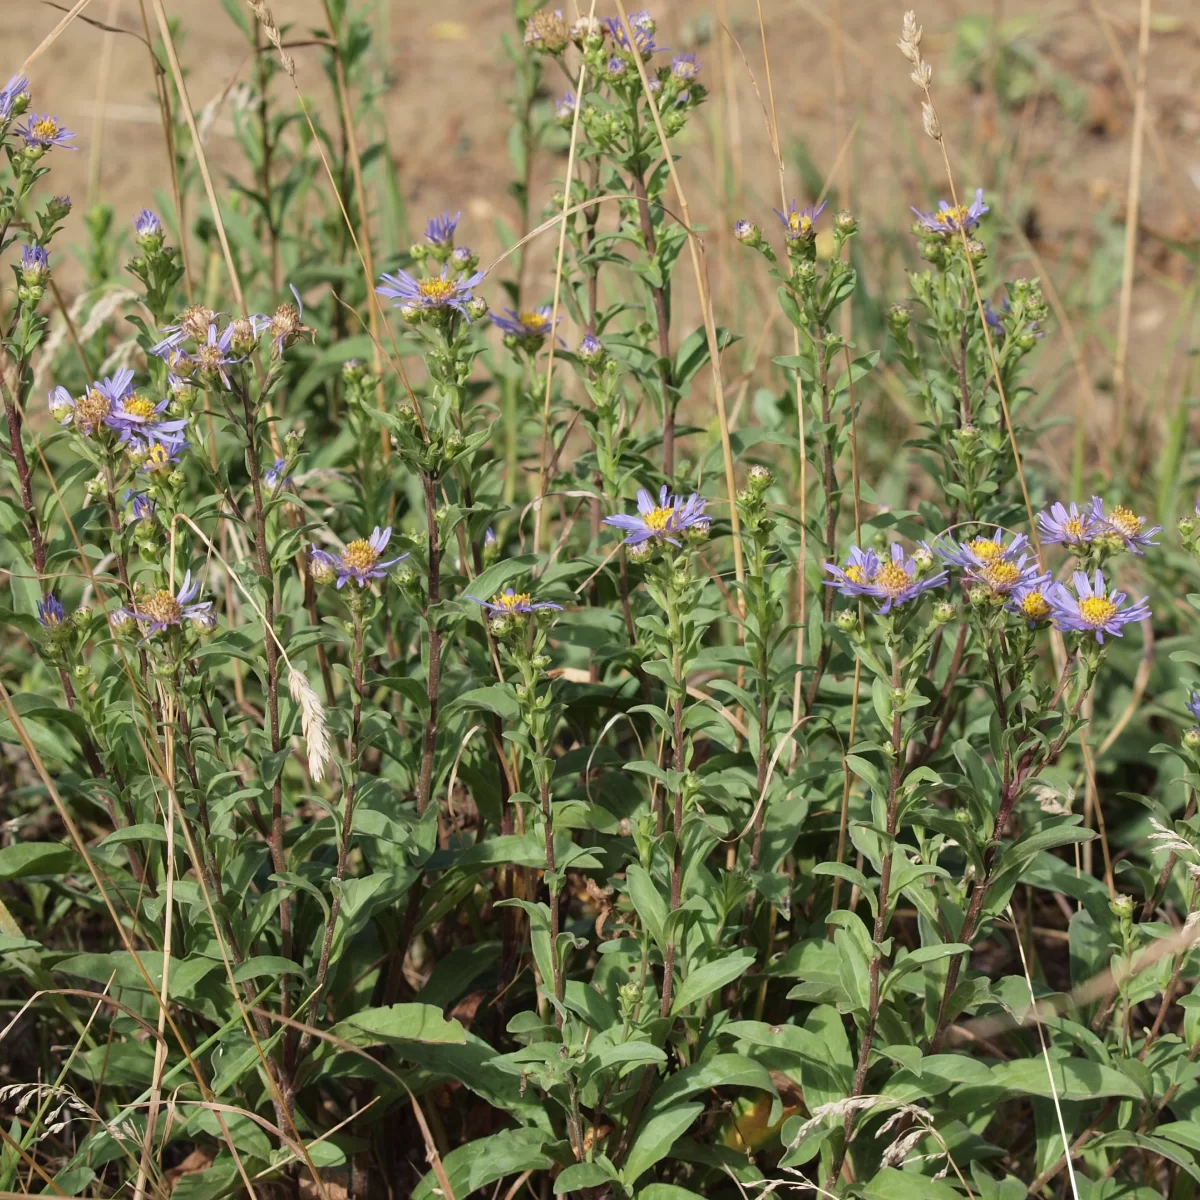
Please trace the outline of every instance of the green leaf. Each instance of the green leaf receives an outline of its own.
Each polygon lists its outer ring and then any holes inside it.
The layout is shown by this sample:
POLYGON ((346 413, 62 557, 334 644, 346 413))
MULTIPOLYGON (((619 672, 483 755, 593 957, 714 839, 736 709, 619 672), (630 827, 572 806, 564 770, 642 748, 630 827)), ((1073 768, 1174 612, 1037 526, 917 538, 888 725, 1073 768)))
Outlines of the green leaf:
POLYGON ((867 1200, 961 1200, 961 1194, 948 1184, 917 1173, 885 1167, 859 1190, 867 1200))
POLYGON ((396 1042, 408 1042, 464 1044, 466 1037, 465 1031, 457 1020, 447 1020, 439 1009, 431 1005, 418 1003, 399 1003, 388 1007, 367 1008, 338 1023, 329 1031, 331 1035, 359 1046, 375 1045, 396 1042))
POLYGON ((636 911, 659 948, 665 951, 665 930, 668 912, 666 904, 648 872, 637 863, 630 865, 626 872, 627 891, 636 911))
POLYGON ((752 949, 747 948, 704 964, 690 972, 679 988, 672 1006, 672 1015, 676 1015, 691 1004, 703 999, 741 976, 755 962, 756 952, 752 949))
POLYGON ((702 1103, 688 1103, 650 1114, 642 1124, 634 1140, 620 1178, 626 1187, 631 1187, 641 1175, 668 1155, 676 1140, 687 1130, 704 1108, 702 1103))
POLYGON ((1050 1098, 1056 1094, 1060 1100, 1085 1101, 1103 1097, 1125 1097, 1137 1100, 1145 1098, 1140 1088, 1126 1075, 1114 1068, 1080 1058, 1052 1059, 1053 1088, 1045 1060, 1039 1057, 996 1064, 991 1070, 992 1082, 1011 1092, 1050 1098))
POLYGON ((600 1160, 593 1162, 582 1162, 568 1167, 555 1179, 554 1190, 555 1195, 567 1195, 588 1188, 601 1186, 617 1179, 618 1175, 604 1155, 600 1160))
POLYGON ((34 842, 17 842, 0 850, 0 883, 32 876, 65 874, 81 865, 74 848, 60 843, 34 842))

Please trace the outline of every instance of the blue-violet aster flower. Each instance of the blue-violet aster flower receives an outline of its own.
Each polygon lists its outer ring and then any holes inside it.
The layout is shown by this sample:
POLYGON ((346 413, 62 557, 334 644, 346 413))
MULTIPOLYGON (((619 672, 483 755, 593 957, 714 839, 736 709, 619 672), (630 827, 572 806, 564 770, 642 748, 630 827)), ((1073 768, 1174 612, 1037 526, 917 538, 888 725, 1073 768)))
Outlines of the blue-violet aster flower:
POLYGON ((833 563, 825 564, 825 569, 835 577, 831 585, 827 580, 827 585, 836 587, 841 594, 849 596, 859 596, 872 594, 868 591, 881 564, 878 555, 871 549, 864 550, 857 546, 851 546, 847 561, 843 567, 833 563))
POLYGON ((563 96, 555 101, 555 118, 562 123, 569 124, 573 119, 577 106, 577 99, 573 91, 568 90, 563 96))
POLYGON ((815 222, 826 206, 826 202, 822 202, 819 206, 798 209, 795 201, 791 201, 786 214, 778 210, 774 210, 784 225, 786 238, 790 241, 798 240, 811 241, 815 236, 815 222))
POLYGON ((1095 635, 1097 642, 1103 643, 1104 635, 1121 636, 1123 625, 1150 617, 1150 607, 1146 598, 1126 607, 1127 595, 1119 591, 1109 592, 1102 571, 1096 570, 1091 580, 1083 571, 1073 572, 1074 593, 1062 583, 1053 586, 1049 595, 1055 627, 1062 631, 1095 635))
POLYGON ((181 624, 184 619, 202 620, 214 609, 211 601, 196 603, 200 588, 199 581, 192 581, 190 569, 185 575, 178 592, 173 595, 169 589, 162 588, 147 596, 138 597, 135 601, 135 607, 117 610, 122 614, 132 618, 146 627, 145 639, 172 626, 181 624))
POLYGON ((63 624, 65 619, 65 611, 61 603, 52 593, 48 593, 37 603, 37 620, 46 630, 55 630, 63 624))
POLYGON ((693 53, 687 53, 675 56, 672 62, 671 73, 677 80, 690 81, 697 79, 702 66, 693 53))
POLYGON ((1007 610, 1024 618, 1032 629, 1044 622, 1051 616, 1052 607, 1049 595, 1052 585, 1052 576, 1048 573, 1024 580, 1016 585, 1009 594, 1009 598, 1005 606, 1007 610))
POLYGON ((31 113, 25 125, 17 127, 17 132, 25 141, 28 147, 43 150, 55 146, 76 149, 66 145, 67 141, 76 137, 74 133, 64 128, 55 117, 48 114, 41 116, 31 113))
POLYGON ((436 246, 452 245, 457 225, 461 216, 461 211, 452 215, 447 211, 439 216, 429 219, 426 228, 426 238, 428 242, 436 246))
POLYGON ((1093 497, 1093 510, 1099 521, 1101 532, 1122 539, 1126 549, 1139 556, 1143 555, 1145 547, 1159 545, 1153 540, 1153 535, 1162 532, 1162 525, 1156 525, 1143 530, 1147 518, 1139 516, 1130 508, 1124 505, 1116 505, 1110 513, 1105 513, 1102 501, 1093 497))
POLYGON ((527 593, 518 593, 509 587, 504 593, 495 595, 490 602, 467 594, 467 598, 478 604, 487 611, 497 615, 506 616, 517 614, 525 614, 544 609, 562 610, 562 605, 550 602, 534 602, 531 595, 527 593))
POLYGON ((960 543, 947 539, 935 545, 935 550, 941 558, 963 570, 969 580, 984 584, 994 595, 1007 595, 1020 585, 1029 584, 1041 577, 1040 565, 1035 557, 1029 563, 1028 538, 1022 534, 1016 534, 1010 544, 1004 544, 1004 530, 997 528, 992 537, 979 537, 960 543))
POLYGON ((975 199, 970 205, 952 205, 941 199, 937 211, 926 213, 913 207, 911 211, 917 216, 919 224, 929 233, 938 234, 947 234, 970 231, 978 225, 983 215, 990 211, 988 206, 983 202, 983 188, 977 188, 975 199))
POLYGON ((1192 691, 1189 696, 1186 707, 1197 723, 1200 724, 1200 693, 1192 691))
POLYGON ((492 314, 491 321, 505 333, 520 339, 532 339, 540 341, 550 332, 552 323, 552 308, 548 305, 529 310, 518 312, 510 308, 504 309, 510 316, 502 317, 492 314))
POLYGON ((286 460, 282 457, 276 459, 272 465, 264 473, 263 478, 265 483, 272 489, 287 489, 293 484, 292 476, 286 474, 286 460))
POLYGON ((1054 502, 1048 513, 1044 511, 1037 513, 1037 521, 1043 543, 1051 544, 1060 543, 1065 544, 1077 550, 1086 547, 1097 534, 1101 532, 1100 523, 1102 519, 1102 502, 1094 496, 1089 505, 1082 510, 1072 501, 1068 510, 1061 502, 1054 502))
MULTIPOLYGON (((948 572, 943 570, 923 579, 919 577, 920 569, 915 558, 906 556, 903 547, 898 543, 892 543, 890 550, 890 561, 881 561, 871 574, 867 576, 868 560, 862 550, 855 556, 856 547, 852 548, 850 559, 846 568, 838 568, 828 563, 825 567, 836 577, 831 581, 826 581, 826 586, 836 587, 842 594, 867 596, 883 602, 879 612, 886 615, 895 607, 915 600, 927 591, 942 586, 948 578, 948 572), (859 574, 868 580, 862 584, 854 577, 859 574), (849 575, 848 570, 854 570, 855 575, 849 575), (848 585, 839 575, 849 580, 848 585)), ((928 547, 921 547, 927 553, 928 547)))
POLYGON ((226 369, 242 360, 230 352, 231 343, 236 327, 231 324, 218 335, 215 324, 209 324, 206 339, 198 344, 190 356, 202 381, 212 387, 218 379, 223 387, 228 390, 232 387, 226 369))
POLYGON ((148 440, 132 439, 129 443, 130 453, 142 459, 141 469, 150 474, 170 471, 181 459, 184 451, 191 445, 183 436, 168 436, 161 438, 151 436, 148 440))
MULTIPOLYGON (((644 60, 648 59, 662 48, 656 46, 654 39, 656 25, 648 10, 642 10, 629 16, 628 23, 633 36, 633 45, 644 60)), ((632 52, 622 19, 618 17, 603 18, 618 50, 628 55, 632 52)))
POLYGON ((473 297, 473 291, 484 278, 484 273, 479 272, 469 277, 451 278, 448 266, 444 264, 440 274, 417 279, 401 269, 395 275, 382 274, 382 283, 376 290, 378 294, 397 300, 396 307, 428 311, 453 310, 470 319, 465 306, 473 297))
POLYGON ((139 239, 148 238, 156 238, 162 235, 163 230, 160 218, 150 209, 142 209, 135 219, 134 225, 136 235, 139 239))
POLYGON ((0 120, 7 120, 10 116, 17 99, 22 96, 28 96, 29 82, 25 76, 20 75, 11 77, 0 93, 0 120))
POLYGON ((677 539, 693 527, 707 530, 711 519, 702 513, 707 500, 696 492, 685 501, 678 496, 669 493, 667 486, 662 485, 657 505, 646 489, 639 489, 637 496, 638 515, 618 514, 605 518, 605 523, 626 532, 624 544, 634 546, 656 538, 678 546, 682 543, 677 539))
POLYGON ((392 531, 390 526, 382 530, 377 525, 369 539, 355 539, 348 544, 340 556, 313 547, 311 554, 315 574, 332 571, 339 589, 352 579, 362 588, 371 580, 384 578, 391 567, 406 558, 407 554, 382 562, 381 556, 391 537, 392 531))
POLYGON ((156 505, 154 501, 143 493, 136 493, 129 489, 125 495, 125 499, 132 502, 132 514, 135 521, 151 522, 155 517, 156 505))
POLYGON ((198 344, 207 340, 208 330, 216 321, 220 314, 204 305, 194 304, 184 309, 176 324, 164 326, 161 331, 169 335, 151 347, 150 353, 167 360, 171 352, 181 347, 184 341, 189 339, 198 344))
POLYGON ((23 247, 20 269, 21 281, 27 285, 36 285, 42 282, 49 274, 50 268, 48 251, 40 246, 27 245, 23 247))

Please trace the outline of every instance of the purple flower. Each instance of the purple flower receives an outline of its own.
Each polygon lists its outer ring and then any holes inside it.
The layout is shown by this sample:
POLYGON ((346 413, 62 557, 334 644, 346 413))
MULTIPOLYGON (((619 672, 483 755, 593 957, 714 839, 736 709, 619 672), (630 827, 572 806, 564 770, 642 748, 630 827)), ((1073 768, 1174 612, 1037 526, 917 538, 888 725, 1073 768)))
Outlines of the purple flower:
POLYGON ((1189 696, 1186 707, 1197 723, 1200 724, 1200 693, 1193 691, 1189 696))
POLYGON ((468 594, 466 598, 476 603, 489 612, 501 616, 510 616, 516 614, 527 614, 537 610, 550 609, 561 611, 563 606, 552 602, 534 602, 531 595, 527 593, 518 593, 509 587, 504 593, 495 595, 490 602, 482 600, 468 594))
POLYGON ((1054 502, 1048 513, 1044 511, 1037 514, 1037 521, 1043 542, 1049 544, 1063 543, 1077 550, 1084 549, 1100 531, 1100 523, 1103 518, 1103 503, 1094 496, 1091 503, 1081 511, 1073 501, 1068 511, 1061 502, 1054 502))
POLYGON ((284 490, 292 486, 293 480, 291 476, 286 474, 286 460, 282 457, 276 459, 272 466, 265 471, 263 477, 265 483, 272 489, 284 490))
POLYGON ((1131 622, 1142 620, 1150 616, 1151 611, 1146 597, 1126 608, 1126 594, 1118 591, 1108 592, 1102 571, 1096 570, 1091 581, 1085 572, 1077 571, 1073 573, 1074 594, 1065 584, 1055 584, 1048 595, 1055 625, 1060 631, 1095 635, 1097 642, 1103 644, 1104 635, 1121 636, 1122 627, 1131 622))
POLYGON ((606 357, 606 353, 603 343, 593 333, 587 332, 581 340, 577 348, 576 353, 580 360, 587 366, 596 367, 602 364, 606 357))
POLYGON ((125 499, 132 501, 132 514, 135 521, 142 522, 152 522, 155 516, 156 506, 154 501, 144 494, 127 491, 125 499))
MULTIPOLYGON (((628 24, 633 36, 633 46, 643 59, 648 59, 661 48, 656 46, 654 39, 656 25, 648 10, 643 10, 628 16, 628 24)), ((621 17, 603 18, 618 50, 625 54, 633 53, 621 17)))
POLYGON ((137 437, 146 438, 176 437, 188 424, 186 419, 159 421, 155 420, 169 406, 170 398, 156 402, 133 391, 112 402, 110 414, 105 418, 105 424, 117 432, 122 441, 128 442, 137 437))
POLYGON ((989 211, 989 206, 983 202, 983 188, 977 188, 974 202, 969 205, 952 206, 946 200, 940 200, 936 212, 926 213, 913 207, 911 211, 916 215, 923 229, 932 234, 947 234, 961 232, 968 232, 976 227, 984 214, 989 211))
POLYGON ((486 551, 493 548, 497 545, 497 538, 493 528, 489 527, 485 533, 483 544, 486 551))
POLYGON ((555 101, 555 117, 560 123, 568 124, 572 122, 577 106, 577 99, 573 91, 568 90, 561 98, 555 101))
POLYGON ((657 506, 646 489, 639 489, 637 496, 638 516, 619 514, 605 518, 605 524, 627 531, 624 544, 634 546, 650 540, 658 539, 679 546, 677 538, 691 528, 707 530, 712 519, 702 514, 707 500, 695 492, 686 501, 668 492, 667 485, 662 485, 657 506))
MULTIPOLYGON (((920 569, 915 558, 906 556, 900 543, 892 543, 890 550, 890 561, 881 561, 870 551, 864 552, 853 546, 846 568, 839 568, 832 564, 826 564, 826 569, 836 578, 825 585, 837 588, 844 595, 867 596, 883 602, 879 613, 886 615, 895 607, 916 599, 924 593, 945 583, 949 573, 943 570, 925 579, 919 578, 920 569)), ((927 553, 929 548, 921 547, 927 553)))
POLYGON ((841 594, 849 596, 869 595, 872 582, 881 564, 879 558, 873 550, 863 550, 857 546, 851 546, 845 567, 831 563, 825 564, 825 569, 835 577, 832 583, 827 582, 827 586, 835 586, 841 594))
POLYGON ((95 435, 103 428, 110 426, 113 412, 125 401, 132 391, 133 371, 126 368, 101 381, 94 381, 89 389, 77 399, 71 397, 64 387, 58 386, 50 393, 49 404, 51 414, 63 425, 73 424, 78 431, 87 435, 95 435))
POLYGON ((406 558, 407 554, 385 561, 380 561, 381 554, 390 540, 392 531, 390 526, 382 530, 377 525, 369 539, 355 539, 348 544, 340 556, 312 547, 311 557, 314 565, 314 577, 318 578, 323 572, 326 579, 336 578, 339 590, 347 582, 353 580, 362 588, 371 580, 384 578, 389 568, 406 558))
POLYGON ((461 211, 452 215, 448 211, 429 220, 426 227, 426 240, 437 247, 452 245, 455 232, 461 215, 461 211))
POLYGON ((14 105, 19 97, 28 95, 29 83, 27 78, 21 75, 12 77, 0 92, 0 120, 6 120, 11 116, 14 105))
POLYGON ((65 611, 61 603, 52 593, 48 593, 37 603, 37 620, 46 630, 55 630, 63 624, 65 619, 65 611))
POLYGON ((698 76, 702 67, 694 53, 675 55, 672 62, 671 73, 677 80, 693 82, 698 76))
POLYGON ((212 601, 195 603, 200 587, 199 581, 192 582, 190 570, 186 574, 177 593, 173 595, 168 589, 162 588, 149 595, 136 598, 132 609, 124 608, 117 610, 120 615, 134 619, 146 628, 144 640, 187 619, 203 624, 213 609, 212 601))
POLYGON ((1006 609, 1024 618, 1032 629, 1051 617, 1052 607, 1049 597, 1052 576, 1047 573, 1020 582, 1013 588, 1005 605, 1006 609))
POLYGON ((17 133, 25 140, 27 147, 44 151, 53 146, 61 146, 72 150, 76 147, 66 146, 66 142, 75 137, 74 133, 64 128, 55 117, 48 114, 41 116, 31 113, 25 125, 17 127, 17 133))
POLYGON ((522 340, 541 342, 552 329, 552 307, 542 306, 537 308, 521 312, 507 308, 508 317, 491 316, 492 322, 507 334, 522 340))
POLYGON ((785 234, 788 241, 802 240, 811 241, 816 237, 815 222, 826 206, 826 202, 822 202, 819 206, 798 209, 795 201, 791 201, 786 214, 778 210, 773 210, 785 226, 785 234))
POLYGON ((198 343, 193 353, 189 356, 196 366, 197 373, 212 387, 218 379, 226 390, 230 389, 231 385, 226 368, 243 360, 230 354, 230 346, 235 330, 235 324, 230 324, 219 336, 215 324, 209 323, 206 340, 198 343))
POLYGON ((180 435, 158 437, 150 430, 147 439, 134 438, 128 443, 130 452, 142 460, 141 469, 149 474, 153 474, 170 471, 180 460, 184 451, 189 448, 190 443, 180 435))
POLYGON ((169 335, 150 348, 150 353, 165 359, 169 357, 171 352, 180 348, 184 342, 189 339, 198 344, 206 341, 208 328, 222 315, 204 305, 194 304, 188 306, 181 314, 177 323, 163 327, 161 331, 169 335))
POLYGON ((40 246, 27 245, 23 247, 20 269, 21 282, 28 286, 35 286, 43 282, 49 274, 50 268, 48 251, 40 246))
POLYGON ((396 300, 396 307, 421 311, 439 311, 454 310, 469 319, 465 306, 473 297, 473 291, 484 278, 484 272, 478 272, 469 277, 450 278, 448 265, 443 265, 440 275, 426 277, 419 280, 401 269, 394 275, 382 274, 382 285, 377 287, 377 293, 396 300))
POLYGON ((620 79, 625 75, 627 68, 627 64, 625 60, 615 56, 609 59, 606 69, 607 76, 611 79, 620 79))
POLYGON ((1158 546, 1158 542, 1152 540, 1153 535, 1162 531, 1162 526, 1156 525, 1144 530, 1146 518, 1138 516, 1126 505, 1116 505, 1110 513, 1105 514, 1103 503, 1099 498, 1092 497, 1093 512, 1099 523, 1099 532, 1118 538, 1123 542, 1126 549, 1139 556, 1143 555, 1145 546, 1158 546))
POLYGON ((967 579, 984 584, 994 595, 1007 595, 1019 586, 1033 583, 1041 578, 1040 565, 1036 558, 1026 566, 1030 556, 1024 552, 1028 546, 1028 538, 1022 534, 1015 535, 1011 543, 1004 545, 1004 530, 997 527, 992 537, 979 537, 960 543, 947 539, 935 545, 935 551, 944 560, 963 570, 967 579))
POLYGON ((142 209, 134 221, 135 232, 138 239, 156 239, 161 237, 163 231, 161 221, 153 211, 148 209, 142 209))

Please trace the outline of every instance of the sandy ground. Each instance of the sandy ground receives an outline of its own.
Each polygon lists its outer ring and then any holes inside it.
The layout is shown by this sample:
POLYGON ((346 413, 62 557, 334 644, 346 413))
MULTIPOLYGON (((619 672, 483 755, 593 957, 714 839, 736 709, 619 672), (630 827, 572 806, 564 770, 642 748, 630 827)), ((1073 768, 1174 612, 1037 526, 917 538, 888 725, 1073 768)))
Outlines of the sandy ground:
MULTIPOLYGON (((1116 304, 1108 303, 1119 280, 1134 103, 1123 73, 1136 70, 1138 0, 1066 0, 1031 6, 1024 0, 933 0, 920 11, 937 100, 960 187, 981 183, 1022 222, 1071 313, 1092 374, 1102 385, 1109 369, 1116 304), (1005 100, 974 84, 991 63, 1005 69, 1005 100)), ((762 0, 781 137, 789 163, 789 189, 804 197, 795 151, 801 144, 818 173, 845 187, 868 240, 891 246, 906 227, 907 205, 944 190, 940 153, 920 131, 919 97, 895 44, 904 5, 898 0, 762 0)), ((389 140, 414 222, 444 208, 463 209, 466 236, 487 255, 497 246, 492 216, 514 219, 505 142, 509 72, 499 38, 513 27, 509 0, 373 0, 389 140)), ((730 284, 729 225, 740 214, 769 223, 779 190, 760 98, 767 86, 754 0, 659 0, 660 43, 699 53, 713 99, 681 142, 693 219, 709 228, 719 301, 744 305, 730 284), (724 185, 714 162, 730 164, 724 185), (719 35, 723 23, 739 44, 719 35)), ((1172 378, 1182 377, 1188 340, 1175 329, 1188 267, 1166 243, 1200 234, 1200 7, 1191 0, 1155 0, 1149 61, 1138 283, 1135 292, 1133 362, 1172 378)), ((52 109, 79 134, 80 151, 56 162, 55 190, 109 202, 126 221, 167 181, 146 48, 136 35, 107 33, 77 20, 29 70, 37 107, 52 109)), ((197 111, 249 75, 250 61, 243 38, 218 0, 166 1, 167 11, 184 22, 180 51, 197 111)), ((30 0, 0 0, 0 40, 12 71, 62 16, 60 9, 30 0)), ((278 0, 273 11, 297 41, 323 20, 319 0, 278 0)), ((85 14, 141 36, 138 0, 92 0, 85 14)), ((300 84, 319 106, 330 102, 315 48, 295 50, 300 84)), ((208 143, 215 166, 234 161, 228 105, 219 109, 208 143)), ((536 171, 534 212, 546 202, 564 161, 546 154, 536 171)), ((1035 274, 1013 241, 1006 274, 1035 274)), ((1062 368, 1062 404, 1071 403, 1070 372, 1062 368)))

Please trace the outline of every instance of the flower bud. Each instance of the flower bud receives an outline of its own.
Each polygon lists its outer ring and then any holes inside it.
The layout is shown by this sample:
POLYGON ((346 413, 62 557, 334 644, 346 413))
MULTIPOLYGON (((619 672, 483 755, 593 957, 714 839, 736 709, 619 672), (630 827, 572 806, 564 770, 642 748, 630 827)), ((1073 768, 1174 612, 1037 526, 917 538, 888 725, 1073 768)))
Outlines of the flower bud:
POLYGON ((981 608, 989 606, 991 602, 992 596, 991 590, 985 585, 981 584, 976 584, 969 589, 968 596, 968 600, 971 606, 975 608, 981 608))
POLYGON ((469 319, 474 320, 479 320, 486 316, 489 310, 488 302, 483 297, 475 296, 466 304, 466 309, 469 319))
POLYGON ((214 609, 210 608, 197 614, 191 618, 192 629, 200 636, 206 636, 217 630, 218 618, 214 609))
POLYGON ((137 245, 149 254, 161 248, 164 238, 163 228, 159 217, 152 211, 144 208, 138 215, 134 222, 137 245))
POLYGON ((480 257, 468 247, 463 246, 454 248, 449 260, 452 268, 461 272, 471 272, 478 264, 480 257))
POLYGON ((627 553, 630 562, 637 564, 643 564, 649 561, 653 555, 654 551, 654 546, 652 542, 648 540, 629 547, 627 553))
POLYGON ((122 609, 118 609, 109 614, 108 620, 110 629, 115 636, 130 636, 136 629, 136 621, 129 613, 122 609))
POLYGON ((840 609, 833 616, 833 625, 840 631, 848 634, 857 630, 859 626, 857 613, 852 609, 840 609))
POLYGON ((837 232, 845 236, 852 234, 856 231, 858 227, 856 217, 849 211, 844 209, 837 212, 834 219, 834 225, 837 232))
POLYGON ((933 556, 931 551, 927 545, 921 544, 916 547, 913 553, 913 560, 919 571, 923 572, 929 570, 933 565, 933 556))
POLYGON ((754 248, 761 246, 762 242, 762 233, 760 228, 754 223, 746 219, 741 219, 735 222, 733 233, 736 240, 742 244, 754 248))
POLYGON ((47 205, 47 217, 52 222, 57 222, 66 218, 72 210, 72 203, 69 196, 59 195, 51 198, 47 205))
POLYGON ((583 363, 591 367, 598 367, 602 365, 606 357, 606 352, 602 343, 595 335, 589 332, 581 339, 577 351, 577 355, 583 363))
POLYGON ((524 44, 538 53, 548 54, 558 56, 571 43, 572 31, 564 19, 561 10, 541 9, 526 21, 524 44))
POLYGON ((250 354, 256 346, 258 341, 258 332, 254 323, 248 316, 242 316, 232 322, 231 327, 230 345, 235 353, 242 356, 250 354))
POLYGON ((320 586, 324 586, 334 583, 337 577, 337 572, 332 562, 323 557, 311 559, 310 574, 314 583, 320 586))
POLYGON ((1132 897, 1123 893, 1118 895, 1110 901, 1109 907, 1114 916, 1123 921, 1131 919, 1134 906, 1132 897))
MULTIPOLYGON (((1178 529, 1182 538, 1189 541, 1193 536, 1197 527, 1197 522, 1195 518, 1191 516, 1185 515, 1178 520, 1178 529)), ((52 415, 54 410, 52 405, 51 409, 52 415)))
POLYGON ((773 483, 774 479, 771 471, 765 466, 761 464, 753 464, 749 470, 747 482, 749 491, 760 495, 773 483))
POLYGON ((73 621, 77 628, 84 628, 91 621, 92 615, 92 611, 90 607, 86 605, 80 605, 73 613, 73 621))
POLYGON ((911 321, 911 314, 907 307, 899 302, 890 306, 887 313, 887 322, 893 333, 898 335, 908 329, 911 321))
POLYGON ((945 600, 941 600, 934 604, 932 615, 932 622, 938 625, 944 625, 954 620, 957 614, 957 611, 953 603, 945 600))
POLYGON ((978 265, 987 259, 987 249, 984 243, 977 239, 968 239, 966 247, 967 253, 972 263, 978 265))

